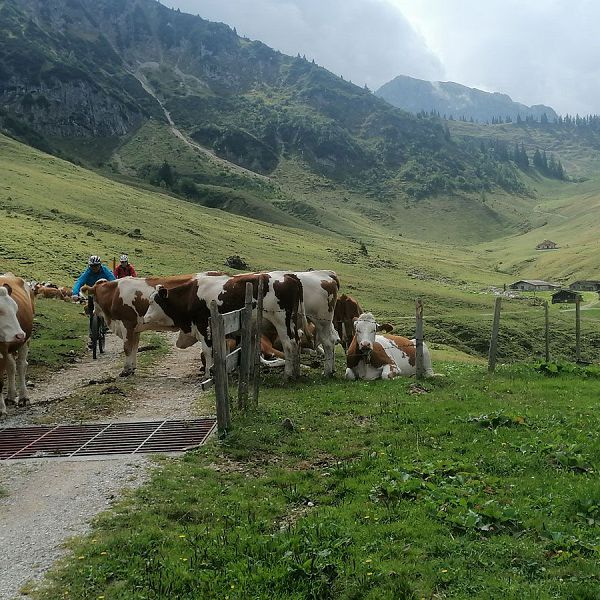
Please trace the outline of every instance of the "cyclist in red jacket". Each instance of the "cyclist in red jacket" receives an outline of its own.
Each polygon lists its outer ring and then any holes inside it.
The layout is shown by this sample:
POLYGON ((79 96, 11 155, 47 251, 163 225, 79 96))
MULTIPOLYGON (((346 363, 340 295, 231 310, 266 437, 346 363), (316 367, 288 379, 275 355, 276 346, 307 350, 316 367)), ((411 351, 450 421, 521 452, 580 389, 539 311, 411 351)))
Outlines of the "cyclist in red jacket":
POLYGON ((120 264, 115 268, 114 273, 115 278, 119 279, 128 276, 137 277, 137 275, 133 265, 129 264, 128 255, 124 254, 120 256, 120 264))

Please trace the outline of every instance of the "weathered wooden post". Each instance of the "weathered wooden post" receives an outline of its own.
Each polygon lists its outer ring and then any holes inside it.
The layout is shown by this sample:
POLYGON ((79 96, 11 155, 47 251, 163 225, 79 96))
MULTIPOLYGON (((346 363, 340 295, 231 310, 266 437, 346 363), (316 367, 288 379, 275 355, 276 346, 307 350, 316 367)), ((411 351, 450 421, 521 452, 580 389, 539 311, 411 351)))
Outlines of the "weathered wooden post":
POLYGON ((549 328, 549 307, 547 299, 544 304, 545 322, 545 360, 547 363, 550 362, 550 348, 549 343, 550 345, 549 328))
POLYGON ((217 421, 218 429, 221 434, 223 434, 230 429, 230 418, 228 384, 228 378, 226 360, 227 354, 223 320, 221 315, 219 314, 216 301, 213 300, 210 305, 211 319, 210 326, 211 330, 213 357, 213 373, 215 386, 217 421))
POLYGON ((577 294, 576 301, 576 358, 576 362, 580 362, 581 358, 581 305, 581 297, 577 294))
POLYGON ((489 352, 488 367, 488 372, 491 373, 495 372, 496 363, 498 339, 500 319, 501 304, 502 300, 501 297, 496 297, 495 302, 493 322, 492 329, 489 352))
POLYGON ((419 380, 424 378, 426 373, 424 365, 423 348, 424 334, 423 311, 423 303, 420 297, 416 301, 416 331, 415 335, 416 347, 416 379, 419 380))
POLYGON ((253 289, 252 282, 246 283, 245 298, 245 305, 240 317, 241 333, 241 353, 239 371, 238 400, 238 409, 243 410, 247 409, 250 381, 251 363, 253 362, 252 343, 252 311, 253 289))
POLYGON ((260 373, 261 341, 261 336, 263 313, 263 298, 264 294, 263 285, 263 278, 259 276, 259 280, 257 296, 257 313, 255 323, 255 341, 253 367, 253 379, 252 383, 253 393, 253 403, 255 407, 258 406, 258 402, 260 381, 260 373))

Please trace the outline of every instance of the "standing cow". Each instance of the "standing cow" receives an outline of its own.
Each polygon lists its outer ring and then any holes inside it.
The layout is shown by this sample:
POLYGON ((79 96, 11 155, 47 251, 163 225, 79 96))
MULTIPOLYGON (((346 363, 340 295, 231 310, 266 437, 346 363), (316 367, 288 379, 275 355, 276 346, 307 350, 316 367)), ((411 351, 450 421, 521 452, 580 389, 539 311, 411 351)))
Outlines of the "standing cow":
MULTIPOLYGON (((339 302, 337 295, 339 288, 339 281, 334 271, 309 271, 305 272, 294 272, 303 285, 304 311, 300 342, 301 348, 315 350, 324 356, 324 374, 328 376, 334 373, 334 355, 335 345, 340 339, 333 322, 335 308, 339 302)), ((263 363, 268 366, 280 366, 284 356, 279 339, 275 330, 267 325, 263 329, 261 339, 261 352, 264 358, 263 363)))
MULTIPOLYGON (((363 313, 354 322, 355 334, 347 354, 347 361, 346 378, 350 380, 361 379, 371 380, 378 379, 389 379, 399 376, 410 376, 416 374, 416 340, 394 335, 377 335, 377 331, 381 329, 371 313, 363 313)), ((423 343, 423 357, 426 376, 434 376, 429 350, 423 343)))
MULTIPOLYGON (((303 272, 293 272, 301 281, 303 288, 305 317, 314 325, 314 335, 312 346, 315 351, 320 344, 324 354, 324 376, 331 376, 334 372, 334 359, 335 345, 340 340, 333 324, 334 314, 340 283, 336 273, 330 270, 314 270, 303 272)), ((312 329, 305 325, 303 331, 305 338, 309 336, 312 329)))
MULTIPOLYGON (((156 287, 160 285, 167 289, 174 287, 191 280, 194 274, 176 276, 140 278, 127 277, 112 281, 100 280, 92 287, 83 286, 82 290, 95 295, 95 311, 102 316, 111 330, 124 341, 125 362, 124 367, 120 375, 124 377, 134 374, 137 362, 137 353, 141 331, 158 328, 149 325, 145 325, 143 320, 150 303, 150 296, 156 291, 156 287)), ((163 327, 157 329, 177 330, 173 327, 163 327)))
POLYGON ((6 413, 6 405, 2 393, 4 372, 7 372, 7 402, 16 404, 18 391, 19 406, 25 406, 28 401, 26 383, 27 358, 29 349, 29 341, 33 330, 34 300, 33 292, 25 281, 9 273, 0 276, 0 417, 4 417, 6 413))
POLYGON ((216 301, 220 314, 244 308, 246 283, 251 282, 253 289, 253 297, 257 299, 259 283, 263 290, 263 318, 274 326, 282 343, 285 360, 285 376, 288 378, 298 376, 298 366, 295 357, 297 352, 299 315, 302 309, 303 287, 298 277, 292 273, 277 272, 273 273, 245 274, 233 276, 207 276, 200 274, 182 285, 168 289, 159 285, 151 298, 151 304, 143 320, 146 327, 173 327, 181 330, 185 336, 195 336, 202 344, 202 350, 206 357, 206 372, 213 366, 212 343, 209 333, 210 303, 216 301))

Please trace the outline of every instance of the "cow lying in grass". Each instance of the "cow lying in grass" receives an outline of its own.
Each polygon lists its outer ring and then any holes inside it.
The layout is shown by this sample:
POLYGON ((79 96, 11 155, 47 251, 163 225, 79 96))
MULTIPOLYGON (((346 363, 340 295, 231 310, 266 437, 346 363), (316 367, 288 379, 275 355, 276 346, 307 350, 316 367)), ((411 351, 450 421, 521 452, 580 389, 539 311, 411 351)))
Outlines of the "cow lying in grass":
MULTIPOLYGON (((354 322, 354 328, 355 334, 347 353, 347 361, 346 378, 350 380, 361 379, 369 380, 382 379, 389 379, 399 376, 410 376, 416 374, 416 340, 394 335, 376 335, 382 328, 376 321, 371 313, 363 313, 354 322)), ((423 357, 426 376, 434 376, 430 354, 427 346, 423 343, 423 357)))

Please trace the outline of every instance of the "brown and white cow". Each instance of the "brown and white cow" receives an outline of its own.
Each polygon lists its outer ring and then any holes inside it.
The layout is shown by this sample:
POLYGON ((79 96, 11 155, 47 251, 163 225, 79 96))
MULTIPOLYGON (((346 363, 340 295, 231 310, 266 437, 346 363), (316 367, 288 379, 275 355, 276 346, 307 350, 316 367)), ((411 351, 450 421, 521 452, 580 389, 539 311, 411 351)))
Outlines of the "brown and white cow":
POLYGON ((36 297, 39 297, 51 299, 57 299, 66 301, 70 301, 70 297, 71 296, 67 297, 61 288, 57 288, 51 286, 37 285, 34 291, 36 297))
MULTIPOLYGON (((399 376, 410 376, 416 373, 416 340, 394 335, 376 335, 380 327, 371 313, 363 313, 354 322, 355 334, 348 350, 347 359, 346 379, 352 380, 359 379, 371 380, 378 379, 389 379, 399 376)), ((423 354, 426 376, 434 376, 429 349, 423 343, 423 354)))
POLYGON ((6 416, 6 406, 2 392, 4 374, 5 370, 7 374, 7 402, 16 404, 18 391, 19 407, 28 403, 26 383, 27 358, 29 349, 29 341, 33 330, 34 300, 33 292, 25 281, 9 273, 0 276, 0 417, 6 416))
POLYGON ((233 276, 207 276, 200 274, 182 285, 169 289, 159 286, 151 298, 151 304, 144 318, 145 327, 173 327, 181 330, 185 336, 195 336, 202 344, 202 350, 206 357, 207 372, 213 365, 212 344, 209 333, 210 304, 213 300, 217 302, 219 312, 224 313, 244 307, 246 282, 253 283, 253 297, 257 299, 259 283, 263 290, 263 318, 274 326, 281 341, 286 359, 285 372, 286 377, 294 377, 298 375, 297 368, 294 358, 297 349, 299 313, 301 313, 303 289, 299 278, 294 274, 282 272, 244 274, 233 276))
MULTIPOLYGON (((303 287, 305 315, 308 319, 303 322, 300 334, 300 346, 303 351, 315 351, 325 357, 324 374, 329 375, 333 374, 334 366, 334 352, 335 346, 340 340, 337 330, 333 327, 333 320, 339 286, 339 281, 334 271, 309 271, 307 272, 294 272, 302 283, 303 287)), ((263 328, 261 340, 261 351, 263 358, 263 364, 272 367, 281 365, 283 356, 280 340, 272 329, 263 328)))
POLYGON ((156 291, 156 287, 160 285, 167 289, 173 288, 191 280, 195 275, 189 274, 176 276, 139 278, 127 277, 112 281, 101 280, 92 287, 85 287, 81 290, 95 295, 94 310, 103 317, 111 331, 120 337, 124 343, 125 361, 124 368, 120 375, 125 376, 131 375, 135 372, 137 360, 137 352, 141 331, 155 329, 177 330, 177 327, 153 327, 149 325, 145 325, 143 319, 148 309, 150 302, 150 296, 156 291))
POLYGON ((310 345, 311 328, 304 324, 302 333, 304 334, 303 345, 308 344, 316 351, 319 345, 323 347, 324 361, 324 375, 329 376, 334 374, 334 359, 335 345, 339 341, 339 337, 333 325, 334 314, 340 283, 336 273, 330 270, 315 270, 303 272, 294 272, 301 282, 303 287, 305 317, 314 325, 314 337, 310 345))

